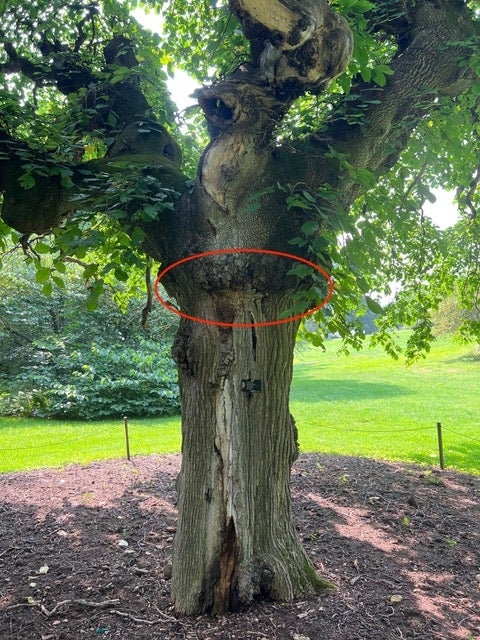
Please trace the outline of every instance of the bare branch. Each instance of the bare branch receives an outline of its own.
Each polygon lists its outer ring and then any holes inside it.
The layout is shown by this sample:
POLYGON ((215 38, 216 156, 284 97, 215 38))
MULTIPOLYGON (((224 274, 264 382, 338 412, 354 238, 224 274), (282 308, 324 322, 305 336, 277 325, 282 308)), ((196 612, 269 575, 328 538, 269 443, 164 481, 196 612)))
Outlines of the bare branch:
POLYGON ((27 602, 9 606, 6 610, 11 610, 24 607, 32 607, 39 608, 45 617, 50 618, 61 608, 71 605, 78 605, 89 608, 105 609, 109 609, 109 613, 116 615, 120 617, 127 618, 139 624, 156 625, 166 621, 177 622, 177 619, 164 613, 157 609, 161 617, 153 620, 138 617, 132 613, 110 608, 119 602, 119 599, 100 601, 89 601, 82 598, 74 598, 60 601, 56 603, 52 609, 47 609, 47 607, 38 601, 34 600, 27 602))

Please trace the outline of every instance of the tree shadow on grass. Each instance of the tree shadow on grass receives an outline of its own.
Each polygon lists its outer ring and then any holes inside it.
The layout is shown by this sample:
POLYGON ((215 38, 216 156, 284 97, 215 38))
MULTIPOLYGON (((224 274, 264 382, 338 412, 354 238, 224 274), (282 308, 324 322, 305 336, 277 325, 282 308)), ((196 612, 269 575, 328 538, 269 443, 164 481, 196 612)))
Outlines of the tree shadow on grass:
POLYGON ((461 356, 456 357, 450 358, 445 362, 452 363, 461 362, 476 363, 480 363, 480 349, 477 345, 473 350, 468 353, 461 356))
POLYGON ((298 377, 292 386, 292 398, 300 399, 304 402, 316 402, 320 401, 325 402, 357 402, 360 400, 365 400, 398 397, 413 393, 408 389, 399 385, 384 383, 374 383, 351 380, 319 379, 311 379, 298 377))
POLYGON ((386 640, 397 638, 449 639, 475 637, 480 630, 475 579, 478 568, 480 478, 450 472, 441 474, 413 465, 396 465, 357 458, 307 455, 296 463, 292 483, 297 530, 320 573, 337 585, 337 591, 328 597, 315 596, 291 603, 257 603, 246 612, 211 618, 175 618, 170 605, 169 565, 176 519, 175 482, 180 456, 136 458, 131 464, 118 460, 66 468, 0 476, 0 637, 4 640, 119 638, 123 640, 247 639, 291 640, 295 635, 317 640, 324 638, 386 640))
POLYGON ((446 468, 453 467, 458 467, 475 474, 480 474, 480 435, 475 437, 462 433, 461 429, 457 429, 453 432, 448 429, 444 428, 443 432, 444 454, 444 460, 446 468))

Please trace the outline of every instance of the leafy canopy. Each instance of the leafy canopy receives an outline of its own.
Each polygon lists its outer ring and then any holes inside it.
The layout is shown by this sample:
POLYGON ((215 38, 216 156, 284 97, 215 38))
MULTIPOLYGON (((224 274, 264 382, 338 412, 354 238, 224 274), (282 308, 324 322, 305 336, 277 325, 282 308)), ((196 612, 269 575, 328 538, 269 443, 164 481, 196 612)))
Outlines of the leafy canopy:
MULTIPOLYGON (((93 309, 106 287, 120 281, 127 295, 139 289, 142 269, 152 266, 141 245, 145 239, 142 223, 173 207, 177 192, 163 187, 154 170, 138 172, 136 166, 125 164, 103 184, 102 161, 121 123, 121 115, 108 107, 112 85, 138 87, 155 120, 176 136, 184 153, 183 172, 191 179, 207 137, 199 108, 178 115, 168 95, 166 80, 178 67, 205 84, 226 76, 249 57, 249 46, 239 23, 223 0, 144 2, 107 0, 70 2, 37 0, 27 4, 19 0, 3 0, 0 61, 0 128, 25 146, 20 150, 23 188, 32 188, 42 177, 56 175, 81 203, 65 225, 59 224, 49 233, 33 235, 27 241, 0 220, 0 254, 13 244, 23 247, 46 295, 64 287, 63 275, 69 260, 81 265, 89 291, 88 306, 93 309), (135 62, 125 65, 105 63, 104 46, 119 36, 134 43, 135 62), (160 36, 141 26, 132 16, 133 8, 162 17, 163 32, 160 36), (83 163, 89 189, 75 190, 74 168, 83 163)), ((461 64, 478 75, 470 90, 456 98, 426 94, 420 98, 429 106, 398 161, 382 179, 348 165, 348 158, 335 158, 365 190, 348 211, 342 209, 340 195, 327 187, 314 194, 299 184, 271 185, 284 191, 287 207, 308 213, 301 235, 291 239, 292 246, 307 247, 313 257, 329 257, 328 263, 337 284, 335 302, 324 310, 303 332, 320 345, 326 334, 336 332, 344 338, 345 349, 359 347, 364 337, 358 318, 367 308, 379 315, 379 331, 374 339, 396 356, 398 351, 388 331, 399 324, 416 327, 406 351, 409 358, 428 349, 432 338, 430 313, 454 289, 465 307, 478 308, 480 263, 479 180, 480 51, 478 37, 462 43, 470 51, 461 64), (440 232, 423 212, 423 203, 436 199, 431 190, 438 187, 454 191, 461 221, 453 228, 440 232)), ((296 100, 276 132, 279 145, 322 130, 322 124, 335 113, 348 115, 350 122, 363 123, 368 100, 348 112, 348 106, 356 100, 359 81, 383 88, 392 72, 390 64, 399 44, 381 26, 383 17, 393 21, 396 2, 377 5, 374 23, 370 16, 375 5, 367 0, 336 0, 333 7, 347 18, 355 34, 355 49, 348 70, 319 95, 306 95, 296 100)), ((463 334, 479 339, 480 325, 470 320, 463 334)), ((478 19, 480 2, 468 2, 478 19)))

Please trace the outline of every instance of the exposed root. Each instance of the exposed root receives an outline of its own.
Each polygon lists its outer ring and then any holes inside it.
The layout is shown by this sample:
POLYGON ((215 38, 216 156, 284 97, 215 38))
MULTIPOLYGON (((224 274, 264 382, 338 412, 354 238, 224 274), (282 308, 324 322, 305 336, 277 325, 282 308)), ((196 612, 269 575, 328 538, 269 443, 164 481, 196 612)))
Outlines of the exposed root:
MULTIPOLYGON (((78 605, 90 608, 109 608, 119 603, 119 599, 101 601, 99 602, 89 601, 81 599, 68 599, 57 602, 53 608, 49 610, 46 606, 38 601, 31 601, 10 606, 6 608, 9 610, 25 607, 37 607, 45 617, 49 618, 56 614, 60 608, 72 605, 78 605)), ((161 617, 157 619, 146 619, 138 617, 135 614, 111 608, 108 612, 120 617, 127 618, 139 624, 155 625, 166 621, 177 622, 177 619, 173 617, 158 611, 161 617)))

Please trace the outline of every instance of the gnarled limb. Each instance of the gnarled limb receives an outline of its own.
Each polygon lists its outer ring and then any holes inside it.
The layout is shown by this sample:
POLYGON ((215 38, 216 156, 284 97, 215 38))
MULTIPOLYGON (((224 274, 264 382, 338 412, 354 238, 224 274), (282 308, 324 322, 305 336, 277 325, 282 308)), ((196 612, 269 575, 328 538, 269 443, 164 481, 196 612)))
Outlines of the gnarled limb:
POLYGON ((232 10, 241 19, 245 33, 251 44, 252 59, 250 63, 243 64, 225 80, 196 92, 214 136, 226 131, 256 132, 259 139, 265 143, 269 141, 269 136, 294 99, 308 90, 318 92, 325 88, 329 81, 345 70, 353 51, 353 37, 350 29, 344 18, 333 11, 325 1, 301 2, 282 0, 272 1, 232 0, 230 4, 232 10))
POLYGON ((353 52, 353 36, 345 19, 331 9, 328 3, 323 0, 232 0, 230 5, 234 13, 241 19, 245 33, 251 44, 254 66, 260 79, 274 88, 277 95, 300 95, 307 89, 317 92, 345 70, 353 52))
POLYGON ((353 50, 352 33, 344 18, 335 13, 324 0, 313 2, 300 2, 281 0, 272 2, 244 0, 232 0, 230 7, 242 21, 245 33, 251 44, 252 61, 242 65, 226 79, 197 91, 198 102, 204 111, 213 140, 203 156, 199 175, 201 185, 223 216, 238 212, 245 204, 246 188, 261 189, 258 178, 264 171, 268 175, 267 166, 272 160, 272 140, 275 131, 294 99, 308 90, 318 92, 325 88, 329 81, 345 69, 353 50))

